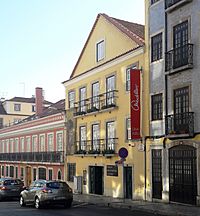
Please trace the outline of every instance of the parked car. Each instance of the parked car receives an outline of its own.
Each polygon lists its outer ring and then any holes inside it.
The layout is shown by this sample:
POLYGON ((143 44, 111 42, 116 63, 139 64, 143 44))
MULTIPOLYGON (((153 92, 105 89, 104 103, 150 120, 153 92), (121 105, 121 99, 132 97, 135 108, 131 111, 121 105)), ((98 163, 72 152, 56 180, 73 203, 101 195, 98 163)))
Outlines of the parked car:
POLYGON ((30 186, 30 187, 22 191, 20 195, 20 205, 21 207, 27 205, 33 205, 38 209, 44 206, 51 204, 61 204, 66 208, 70 208, 72 204, 73 198, 73 194, 72 190, 66 182, 62 181, 55 181, 39 180, 35 180, 30 186))
POLYGON ((10 198, 19 197, 21 192, 24 188, 24 183, 20 179, 8 178, 0 178, 0 200, 7 198, 10 198))

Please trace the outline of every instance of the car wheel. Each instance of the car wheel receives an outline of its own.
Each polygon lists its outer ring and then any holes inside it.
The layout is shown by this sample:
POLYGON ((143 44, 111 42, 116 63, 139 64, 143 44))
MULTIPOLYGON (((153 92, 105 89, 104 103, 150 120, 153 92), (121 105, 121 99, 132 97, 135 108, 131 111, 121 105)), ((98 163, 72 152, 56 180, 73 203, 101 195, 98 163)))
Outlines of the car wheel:
POLYGON ((72 201, 70 200, 66 201, 64 204, 64 208, 70 208, 72 205, 72 201))
POLYGON ((40 209, 41 207, 40 201, 38 197, 36 197, 35 200, 35 207, 36 209, 40 209))
POLYGON ((26 205, 24 201, 24 199, 21 195, 20 198, 19 203, 21 207, 25 206, 26 205))

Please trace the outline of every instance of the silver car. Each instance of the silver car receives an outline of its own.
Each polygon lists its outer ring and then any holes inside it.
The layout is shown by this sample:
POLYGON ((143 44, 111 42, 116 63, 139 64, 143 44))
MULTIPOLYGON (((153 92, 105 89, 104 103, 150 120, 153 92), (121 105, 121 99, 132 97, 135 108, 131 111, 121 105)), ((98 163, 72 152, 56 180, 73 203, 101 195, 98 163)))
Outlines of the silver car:
POLYGON ((21 207, 27 205, 35 205, 35 208, 39 209, 40 208, 47 205, 52 204, 61 204, 66 208, 70 208, 72 204, 73 198, 73 194, 72 190, 66 182, 62 181, 55 181, 39 180, 35 180, 30 186, 30 187, 21 192, 20 197, 20 205, 21 207))
POLYGON ((9 177, 7 178, 0 178, 0 200, 7 198, 8 198, 18 197, 18 199, 21 192, 24 188, 24 183, 19 179, 9 178, 9 177))

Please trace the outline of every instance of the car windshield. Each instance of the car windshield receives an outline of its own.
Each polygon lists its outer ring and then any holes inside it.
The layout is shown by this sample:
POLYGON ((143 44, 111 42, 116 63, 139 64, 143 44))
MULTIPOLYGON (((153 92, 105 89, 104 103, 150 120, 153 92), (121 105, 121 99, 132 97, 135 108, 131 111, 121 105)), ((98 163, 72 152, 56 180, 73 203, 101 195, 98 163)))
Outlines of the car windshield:
POLYGON ((55 189, 66 188, 67 186, 68 185, 64 182, 49 182, 48 184, 47 182, 47 187, 50 188, 55 189))

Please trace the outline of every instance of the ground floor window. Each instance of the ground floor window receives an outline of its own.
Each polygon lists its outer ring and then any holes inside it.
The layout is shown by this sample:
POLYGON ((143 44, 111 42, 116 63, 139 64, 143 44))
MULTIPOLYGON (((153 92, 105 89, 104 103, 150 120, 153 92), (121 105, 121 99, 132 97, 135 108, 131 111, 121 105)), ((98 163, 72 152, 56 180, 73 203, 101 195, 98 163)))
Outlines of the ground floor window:
POLYGON ((10 177, 14 177, 14 166, 10 166, 10 177))
POLYGON ((49 169, 48 173, 49 171, 49 180, 52 180, 53 176, 53 170, 51 169, 49 169))
POLYGON ((15 177, 18 178, 18 167, 15 167, 15 177))
POLYGON ((39 179, 45 179, 46 181, 46 169, 44 168, 39 168, 38 171, 39 179))
POLYGON ((62 178, 62 174, 60 170, 58 172, 58 180, 61 180, 62 178))
POLYGON ((1 167, 1 173, 3 177, 4 175, 4 166, 1 167))
POLYGON ((33 168, 33 181, 35 181, 37 176, 37 169, 35 168, 33 168))
POLYGON ((74 181, 74 177, 76 173, 76 164, 74 163, 68 163, 67 166, 67 180, 73 182, 74 181))

